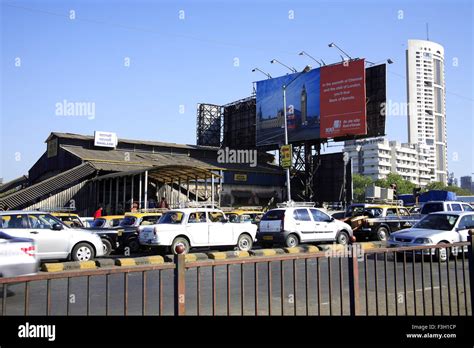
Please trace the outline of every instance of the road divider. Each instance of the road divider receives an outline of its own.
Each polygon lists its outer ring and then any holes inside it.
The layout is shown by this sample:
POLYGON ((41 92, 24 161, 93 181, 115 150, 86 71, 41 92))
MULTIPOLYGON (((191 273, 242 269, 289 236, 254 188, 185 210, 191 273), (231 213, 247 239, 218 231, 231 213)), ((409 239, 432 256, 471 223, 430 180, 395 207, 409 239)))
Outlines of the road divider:
POLYGON ((73 262, 50 263, 43 263, 41 266, 41 270, 45 272, 57 272, 73 270, 92 269, 96 269, 97 267, 96 262, 94 261, 75 261, 73 262))
POLYGON ((164 263, 164 259, 162 256, 158 255, 155 255, 151 256, 132 258, 119 258, 115 260, 115 265, 118 266, 124 267, 129 266, 144 265, 151 264, 160 264, 164 263))

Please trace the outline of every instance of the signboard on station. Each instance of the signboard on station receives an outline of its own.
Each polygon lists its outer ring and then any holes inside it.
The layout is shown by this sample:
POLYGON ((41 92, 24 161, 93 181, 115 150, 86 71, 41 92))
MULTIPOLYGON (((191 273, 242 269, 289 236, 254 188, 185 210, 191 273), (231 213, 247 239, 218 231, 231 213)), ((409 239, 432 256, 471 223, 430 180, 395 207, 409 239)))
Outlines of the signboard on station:
POLYGON ((280 149, 281 166, 285 169, 290 168, 291 168, 292 164, 292 148, 291 144, 289 145, 282 145, 280 149))
POLYGON ((94 134, 94 146, 101 147, 114 148, 116 147, 118 143, 118 139, 116 133, 110 132, 99 131, 95 131, 94 134))

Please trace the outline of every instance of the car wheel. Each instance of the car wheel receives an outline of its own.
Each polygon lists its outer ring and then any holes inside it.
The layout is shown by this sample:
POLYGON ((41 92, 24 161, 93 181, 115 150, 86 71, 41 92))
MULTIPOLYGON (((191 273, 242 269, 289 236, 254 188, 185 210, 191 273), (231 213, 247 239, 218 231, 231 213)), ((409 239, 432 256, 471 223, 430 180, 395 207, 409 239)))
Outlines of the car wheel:
POLYGON ((171 248, 171 252, 176 255, 176 246, 181 245, 184 247, 183 255, 189 253, 190 247, 189 243, 186 238, 181 237, 177 237, 173 242, 171 248))
POLYGON ((285 241, 286 248, 287 247, 296 247, 299 243, 298 237, 294 234, 289 234, 291 235, 288 235, 285 241))
POLYGON ((382 241, 387 241, 387 240, 390 235, 389 230, 385 227, 381 227, 377 230, 376 234, 377 240, 382 241))
POLYGON ((343 231, 342 231, 337 235, 336 242, 339 244, 343 245, 347 245, 349 242, 349 236, 347 232, 343 231))
MULTIPOLYGON (((450 249, 448 248, 437 248, 435 254, 436 252, 436 259, 440 262, 445 262, 449 259, 450 255, 450 249)), ((441 244, 445 244, 443 243, 438 243, 441 244)))
POLYGON ((138 238, 134 238, 127 241, 127 247, 128 247, 130 252, 133 253, 137 253, 140 249, 140 245, 137 239, 138 238))
POLYGON ((252 239, 249 235, 245 234, 243 234, 239 236, 237 244, 238 249, 242 251, 247 251, 251 250, 253 243, 252 239))
POLYGON ((104 256, 109 256, 112 251, 112 245, 108 239, 104 238, 100 240, 102 240, 103 246, 104 256))
POLYGON ((72 257, 73 261, 88 261, 94 258, 95 257, 95 253, 93 248, 90 244, 86 243, 79 243, 73 248, 72 253, 72 257))

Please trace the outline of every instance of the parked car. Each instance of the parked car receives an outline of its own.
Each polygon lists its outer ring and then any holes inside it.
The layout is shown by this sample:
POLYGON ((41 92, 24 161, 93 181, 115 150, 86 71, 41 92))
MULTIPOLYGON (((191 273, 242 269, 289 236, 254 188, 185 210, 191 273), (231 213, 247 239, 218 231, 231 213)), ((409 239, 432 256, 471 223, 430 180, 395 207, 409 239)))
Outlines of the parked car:
POLYGON ((93 217, 79 217, 82 223, 85 228, 88 228, 92 227, 92 226, 94 219, 93 217))
POLYGON ((91 225, 91 228, 96 228, 94 229, 101 228, 114 228, 120 226, 120 224, 124 218, 124 215, 107 215, 109 216, 104 216, 94 219, 91 225))
POLYGON ((26 275, 31 275, 37 273, 38 269, 38 260, 36 254, 36 248, 35 241, 30 238, 18 238, 0 231, 0 277, 12 277, 26 275))
POLYGON ((350 243, 353 236, 352 228, 347 224, 330 216, 318 208, 301 206, 297 207, 276 208, 268 211, 262 218, 259 225, 259 230, 257 234, 257 239, 259 243, 266 247, 270 247, 274 244, 282 244, 288 247, 292 247, 296 246, 300 243, 315 242, 336 242, 344 245, 350 243))
POLYGON ((261 207, 240 207, 232 210, 230 212, 226 212, 226 215, 230 222, 249 222, 248 217, 251 223, 258 224, 264 214, 261 207))
POLYGON ((381 241, 386 241, 390 234, 401 229, 408 228, 420 220, 420 215, 411 215, 407 208, 401 206, 383 205, 368 207, 357 213, 357 215, 348 221, 352 228, 357 239, 368 238, 375 239, 381 241))
POLYGON ((171 252, 176 253, 176 245, 183 245, 185 254, 189 252, 191 248, 197 247, 224 246, 234 246, 240 250, 247 251, 251 249, 255 240, 257 227, 256 225, 249 223, 242 224, 238 223, 229 223, 224 213, 220 209, 200 208, 182 208, 184 209, 173 210, 165 213, 157 224, 139 227, 139 241, 141 245, 153 247, 161 247, 167 249, 171 248, 171 252))
POLYGON ((99 257, 104 255, 104 248, 101 239, 97 234, 89 232, 84 229, 73 229, 63 224, 60 220, 48 213, 35 211, 4 211, 0 213, 0 230, 5 232, 12 236, 22 238, 30 238, 34 240, 36 244, 37 255, 40 260, 59 259, 71 259, 75 261, 84 261, 99 257))
POLYGON ((114 219, 106 219, 104 223, 93 224, 93 227, 86 227, 81 220, 78 214, 66 212, 55 212, 50 214, 62 221, 65 225, 71 228, 87 229, 88 231, 99 235, 102 241, 104 250, 104 256, 107 256, 111 254, 111 252, 119 248, 119 243, 118 238, 120 234, 120 231, 115 229, 109 228, 109 221, 112 221, 114 219), (95 227, 95 225, 99 226, 103 227, 95 227))
POLYGON ((162 216, 164 212, 158 211, 153 212, 132 212, 126 213, 120 224, 121 234, 119 240, 120 245, 122 250, 126 250, 127 247, 130 253, 137 253, 140 249, 140 244, 138 239, 139 227, 141 226, 152 225, 157 224, 159 220, 162 216))
POLYGON ((456 201, 430 201, 423 204, 420 214, 425 215, 435 212, 444 211, 446 212, 451 211, 474 211, 474 208, 470 204, 462 202, 456 201))
MULTIPOLYGON (((419 246, 434 245, 446 243, 451 243, 467 241, 468 233, 469 229, 474 228, 474 212, 462 212, 453 211, 449 212, 436 212, 426 216, 411 228, 396 232, 391 234, 387 243, 389 247, 419 246)), ((425 249, 423 254, 433 254, 442 262, 446 261, 450 255, 450 248, 441 248, 439 249, 425 249)), ((453 248, 453 253, 457 254, 457 248, 453 248)))

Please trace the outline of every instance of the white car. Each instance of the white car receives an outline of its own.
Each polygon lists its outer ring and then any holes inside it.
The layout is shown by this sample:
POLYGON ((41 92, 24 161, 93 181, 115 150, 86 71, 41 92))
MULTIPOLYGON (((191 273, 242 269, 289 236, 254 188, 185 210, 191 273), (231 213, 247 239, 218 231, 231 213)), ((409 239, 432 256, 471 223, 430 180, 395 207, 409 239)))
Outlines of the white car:
MULTIPOLYGON (((430 214, 426 216, 411 228, 405 229, 391 234, 387 244, 390 247, 423 246, 450 243, 463 242, 468 240, 468 233, 469 229, 474 229, 474 212, 438 212, 430 214)), ((438 249, 427 249, 422 252, 425 254, 434 254, 443 262, 449 258, 451 252, 449 248, 440 248, 438 249)), ((452 253, 456 254, 460 251, 454 246, 452 253)), ((467 247, 464 249, 467 251, 467 247)))
POLYGON ((36 246, 34 240, 25 238, 17 238, 9 235, 3 232, 0 232, 0 277, 11 277, 36 274, 38 270, 38 261, 36 255, 36 246))
POLYGON ((424 203, 420 211, 420 215, 425 215, 436 212, 463 211, 469 211, 473 212, 474 208, 470 204, 458 201, 431 201, 424 203))
POLYGON ((294 247, 301 243, 312 242, 335 242, 345 245, 354 240, 352 228, 347 224, 330 216, 321 210, 313 207, 298 206, 270 209, 262 218, 259 224, 259 230, 257 234, 257 241, 267 248, 275 244, 282 244, 288 247, 294 247))
POLYGON ((188 253, 191 248, 198 247, 223 246, 235 246, 240 250, 248 251, 252 248, 256 235, 257 226, 251 223, 245 224, 228 222, 227 218, 221 210, 208 208, 184 208, 166 212, 160 219, 157 224, 144 226, 139 226, 139 244, 146 246, 171 248, 171 252, 176 253, 176 246, 180 244, 184 247, 184 253, 188 253))
POLYGON ((101 239, 97 234, 89 232, 86 230, 69 228, 58 219, 49 213, 33 211, 5 211, 0 213, 0 231, 3 231, 12 236, 23 238, 30 238, 35 241, 37 249, 37 255, 40 260, 61 259, 71 259, 75 261, 85 261, 104 255, 104 248, 101 239))

